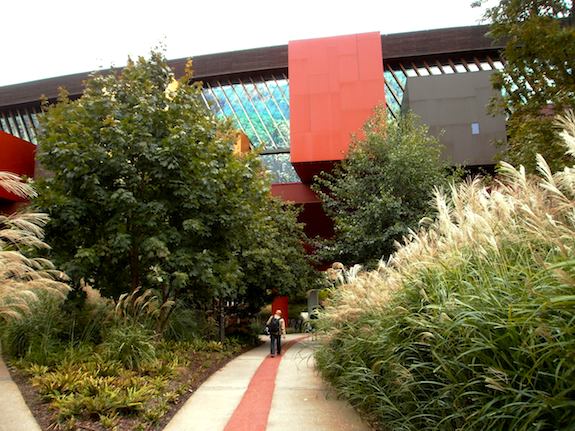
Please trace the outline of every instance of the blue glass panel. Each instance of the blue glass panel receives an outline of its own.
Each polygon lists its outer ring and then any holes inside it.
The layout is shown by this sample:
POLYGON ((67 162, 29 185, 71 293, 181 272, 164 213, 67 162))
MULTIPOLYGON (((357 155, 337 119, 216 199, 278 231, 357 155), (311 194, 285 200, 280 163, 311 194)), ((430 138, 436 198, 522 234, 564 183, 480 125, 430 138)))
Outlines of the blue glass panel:
POLYGON ((405 87, 407 79, 402 72, 395 73, 395 75, 401 83, 401 87, 393 76, 390 71, 384 71, 384 78, 387 84, 385 89, 386 97, 386 101, 388 110, 392 112, 395 117, 399 116, 401 108, 400 102, 402 102, 403 94, 402 85, 404 88, 405 87), (388 86, 390 87, 397 98, 399 102, 395 99, 388 86))
POLYGON ((265 166, 270 173, 272 183, 278 183, 299 182, 301 181, 294 169, 290 161, 290 157, 289 153, 282 153, 280 154, 268 154, 260 156, 265 166))
POLYGON ((212 86, 204 89, 204 96, 213 112, 219 116, 232 119, 237 127, 243 131, 249 138, 253 146, 265 150, 282 150, 289 151, 289 85, 287 79, 271 80, 255 82, 251 78, 248 82, 232 83, 223 83, 219 86, 212 86))

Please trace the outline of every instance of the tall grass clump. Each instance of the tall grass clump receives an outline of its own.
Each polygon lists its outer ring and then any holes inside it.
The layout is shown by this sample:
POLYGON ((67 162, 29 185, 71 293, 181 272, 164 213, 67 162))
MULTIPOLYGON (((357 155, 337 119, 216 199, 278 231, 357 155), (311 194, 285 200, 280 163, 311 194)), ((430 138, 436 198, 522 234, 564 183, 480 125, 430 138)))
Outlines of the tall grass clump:
MULTIPOLYGON (((318 366, 325 377, 381 430, 568 430, 575 425, 575 167, 552 174, 544 160, 538 157, 539 177, 528 177, 523 169, 502 162, 496 182, 487 188, 478 179, 452 187, 447 194, 437 190, 435 201, 437 216, 418 232, 411 235, 392 257, 375 271, 360 274, 348 284, 334 290, 331 301, 320 322, 325 330, 325 347, 317 353, 318 366)), ((575 119, 572 114, 561 120, 568 155, 575 156, 575 119)))
MULTIPOLYGON (((43 228, 48 219, 46 214, 24 211, 11 214, 0 214, 0 323, 20 318, 22 314, 30 312, 30 304, 38 299, 37 292, 46 292, 50 295, 63 298, 70 288, 64 283, 66 276, 60 271, 56 270, 51 261, 38 256, 38 251, 49 248, 43 240, 44 236, 43 228)), ((34 196, 35 192, 32 187, 13 174, 0 171, 0 188, 24 198, 30 198, 34 196)))

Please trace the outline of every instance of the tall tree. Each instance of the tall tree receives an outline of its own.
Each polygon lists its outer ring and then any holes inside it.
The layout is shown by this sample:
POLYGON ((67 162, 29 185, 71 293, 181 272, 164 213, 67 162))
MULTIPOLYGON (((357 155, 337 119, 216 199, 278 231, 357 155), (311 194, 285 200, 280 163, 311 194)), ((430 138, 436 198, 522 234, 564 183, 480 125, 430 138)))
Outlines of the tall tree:
POLYGON ((509 115, 507 126, 509 137, 507 159, 515 164, 522 164, 534 171, 536 164, 535 154, 541 153, 554 170, 564 166, 566 162, 565 153, 556 129, 553 125, 554 114, 575 106, 575 14, 575 6, 572 0, 500 0, 497 5, 487 9, 485 16, 491 24, 490 35, 495 39, 505 41, 505 48, 503 52, 504 69, 494 75, 494 86, 502 91, 502 98, 493 102, 493 108, 497 111, 505 110, 509 115))
MULTIPOLYGON (((239 156, 232 153, 235 135, 229 124, 217 121, 202 101, 200 83, 190 84, 191 66, 183 78, 176 81, 162 54, 154 51, 149 60, 141 58, 118 73, 89 78, 82 98, 72 101, 63 92, 57 104, 48 108, 42 120, 42 133, 39 138, 39 160, 51 174, 42 180, 36 204, 52 216, 46 232, 54 245, 53 254, 77 284, 82 278, 111 297, 141 287, 157 289, 165 300, 177 296, 193 302, 209 303, 212 298, 232 299, 244 296, 249 289, 264 290, 272 287, 262 272, 262 262, 250 256, 272 255, 281 263, 295 254, 303 260, 303 248, 298 238, 285 247, 278 239, 265 241, 257 237, 261 231, 283 229, 266 210, 281 211, 271 200, 268 179, 256 155, 239 156)), ((299 279, 282 285, 287 290, 299 288, 306 280, 299 279)), ((282 221, 298 230, 295 217, 284 215, 282 221)))
POLYGON ((340 261, 348 265, 357 263, 371 264, 395 251, 394 242, 400 240, 410 229, 417 228, 420 219, 430 213, 430 203, 434 187, 447 183, 447 164, 441 160, 441 148, 437 139, 428 134, 426 126, 418 126, 413 115, 406 115, 398 121, 386 122, 386 110, 380 107, 364 127, 364 136, 354 140, 347 156, 331 173, 324 173, 316 179, 314 190, 319 194, 326 212, 334 221, 335 237, 322 243, 318 251, 319 256, 323 259, 340 261))

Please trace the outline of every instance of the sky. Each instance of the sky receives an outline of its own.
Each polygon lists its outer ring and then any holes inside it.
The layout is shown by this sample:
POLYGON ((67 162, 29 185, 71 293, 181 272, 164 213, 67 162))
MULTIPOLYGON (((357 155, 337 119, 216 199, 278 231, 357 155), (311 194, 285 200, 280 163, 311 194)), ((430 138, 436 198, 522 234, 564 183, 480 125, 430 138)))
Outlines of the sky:
POLYGON ((480 24, 484 8, 471 8, 472 0, 286 0, 279 2, 268 0, 187 0, 100 0, 96 1, 74 0, 15 0, 2 2, 0 9, 0 38, 2 45, 0 52, 0 86, 124 65, 128 57, 147 55, 154 47, 163 46, 168 59, 286 44, 292 40, 341 35, 375 31, 385 34, 480 24))

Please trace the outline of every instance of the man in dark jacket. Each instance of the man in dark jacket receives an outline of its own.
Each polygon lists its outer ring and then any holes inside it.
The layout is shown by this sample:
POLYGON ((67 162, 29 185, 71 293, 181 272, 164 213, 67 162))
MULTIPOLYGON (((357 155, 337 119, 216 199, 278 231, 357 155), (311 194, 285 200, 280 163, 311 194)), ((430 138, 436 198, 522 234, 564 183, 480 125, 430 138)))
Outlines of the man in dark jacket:
POLYGON ((275 357, 276 353, 281 356, 281 334, 286 335, 285 322, 282 316, 282 312, 278 308, 274 315, 270 316, 266 324, 269 331, 271 345, 270 349, 271 357, 275 357))

